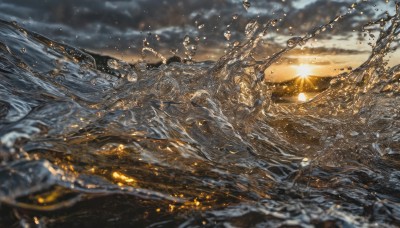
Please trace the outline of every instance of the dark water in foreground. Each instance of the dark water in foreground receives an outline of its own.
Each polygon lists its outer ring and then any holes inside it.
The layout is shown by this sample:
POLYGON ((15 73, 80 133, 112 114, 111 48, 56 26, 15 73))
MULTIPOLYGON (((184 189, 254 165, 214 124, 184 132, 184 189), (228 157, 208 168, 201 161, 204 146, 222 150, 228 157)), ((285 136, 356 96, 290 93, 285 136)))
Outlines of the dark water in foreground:
POLYGON ((14 23, 0 21, 0 227, 37 226, 80 226, 194 226, 247 227, 254 226, 313 227, 394 227, 400 224, 400 66, 386 67, 384 59, 399 32, 400 14, 394 16, 387 18, 369 59, 356 69, 333 80, 329 88, 308 103, 278 104, 271 102, 271 87, 263 83, 261 72, 288 51, 312 38, 318 31, 290 40, 286 49, 262 61, 255 61, 250 55, 270 24, 248 23, 245 40, 216 62, 184 63, 175 62, 150 69, 144 64, 131 65, 115 59, 92 55, 25 30, 14 23))

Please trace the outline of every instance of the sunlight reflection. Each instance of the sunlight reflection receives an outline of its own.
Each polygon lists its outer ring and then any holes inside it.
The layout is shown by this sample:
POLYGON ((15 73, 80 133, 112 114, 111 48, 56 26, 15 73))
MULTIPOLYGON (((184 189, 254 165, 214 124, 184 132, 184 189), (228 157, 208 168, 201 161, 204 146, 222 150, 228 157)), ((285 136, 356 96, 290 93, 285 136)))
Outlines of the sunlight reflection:
POLYGON ((298 101, 302 102, 306 102, 307 100, 307 95, 306 97, 305 93, 299 93, 298 96, 298 101))
POLYGON ((112 175, 112 176, 115 180, 122 181, 128 184, 133 185, 131 184, 135 185, 137 181, 134 178, 130 177, 127 176, 121 173, 117 172, 113 172, 112 175))

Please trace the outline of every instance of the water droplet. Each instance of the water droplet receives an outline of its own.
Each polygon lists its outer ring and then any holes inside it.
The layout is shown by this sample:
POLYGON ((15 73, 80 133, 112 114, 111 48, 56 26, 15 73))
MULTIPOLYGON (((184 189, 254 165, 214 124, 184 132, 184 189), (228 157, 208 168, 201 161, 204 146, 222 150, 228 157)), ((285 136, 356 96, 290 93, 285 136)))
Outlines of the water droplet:
POLYGON ((233 21, 234 20, 238 19, 238 15, 236 14, 235 13, 232 17, 233 21))
POLYGON ((190 43, 190 37, 187 35, 185 35, 184 39, 184 43, 190 43))
POLYGON ((248 23, 245 28, 245 35, 248 37, 256 31, 258 27, 258 22, 256 21, 252 21, 248 23))
POLYGON ((195 44, 191 44, 190 36, 186 35, 182 43, 186 51, 185 50, 186 59, 188 60, 192 60, 193 56, 196 54, 197 46, 195 44))
POLYGON ((231 33, 228 29, 228 31, 224 32, 224 37, 227 38, 225 39, 229 41, 231 37, 231 33))
POLYGON ((110 69, 114 69, 116 70, 120 68, 120 65, 117 60, 113 59, 109 59, 107 62, 108 67, 112 68, 110 69))
POLYGON ((25 54, 26 53, 26 49, 25 48, 21 48, 20 51, 21 53, 25 54))
POLYGON ((303 168, 304 167, 309 166, 311 161, 309 160, 311 159, 305 158, 304 157, 300 164, 303 168))
POLYGON ((150 43, 146 40, 148 39, 144 39, 143 42, 143 46, 145 47, 149 47, 150 45, 150 43))
POLYGON ((201 29, 205 27, 205 26, 206 25, 202 24, 198 26, 198 29, 201 29))
POLYGON ((287 47, 289 48, 293 48, 298 45, 300 44, 301 46, 301 42, 304 40, 300 37, 294 37, 290 38, 287 42, 287 47))
POLYGON ((276 20, 272 20, 271 23, 272 26, 275 27, 278 21, 279 20, 274 19, 276 20))
POLYGON ((243 3, 243 7, 247 10, 249 9, 251 5, 249 1, 247 0, 243 0, 242 5, 243 3))

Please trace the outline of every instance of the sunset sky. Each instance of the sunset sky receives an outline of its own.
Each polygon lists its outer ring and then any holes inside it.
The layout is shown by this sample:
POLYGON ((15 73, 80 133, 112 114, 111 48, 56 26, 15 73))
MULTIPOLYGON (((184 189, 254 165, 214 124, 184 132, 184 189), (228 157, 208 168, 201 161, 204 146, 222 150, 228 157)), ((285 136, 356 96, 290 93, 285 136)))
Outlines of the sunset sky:
MULTIPOLYGON (((224 54, 228 44, 243 39, 245 26, 249 20, 256 19, 261 23, 273 18, 280 19, 276 26, 270 30, 255 57, 265 58, 284 47, 288 39, 294 36, 303 36, 316 27, 327 23, 338 15, 347 15, 332 28, 318 35, 304 46, 296 48, 282 58, 280 63, 275 64, 267 70, 267 80, 284 80, 298 76, 298 65, 308 65, 310 75, 323 76, 333 76, 359 65, 369 57, 371 46, 367 43, 374 43, 378 33, 374 33, 375 39, 362 31, 362 25, 383 16, 387 10, 391 15, 394 10, 394 0, 357 1, 360 3, 352 6, 356 1, 340 0, 329 1, 323 0, 250 0, 250 8, 246 10, 243 6, 241 0, 127 0, 111 1, 89 0, 60 0, 56 1, 46 0, 31 1, 25 0, 3 0, 0 4, 0 18, 9 21, 16 21, 24 27, 55 40, 100 53, 114 56, 133 63, 140 59, 144 38, 148 41, 151 47, 168 57, 175 53, 180 56, 184 56, 184 49, 182 42, 185 35, 189 36, 192 44, 197 44, 198 48, 194 60, 216 60, 224 54), (229 41, 224 34, 229 31, 231 35, 229 41)), ((395 64, 400 55, 396 52, 390 63, 395 64)), ((147 61, 156 61, 149 52, 146 56, 147 61)))

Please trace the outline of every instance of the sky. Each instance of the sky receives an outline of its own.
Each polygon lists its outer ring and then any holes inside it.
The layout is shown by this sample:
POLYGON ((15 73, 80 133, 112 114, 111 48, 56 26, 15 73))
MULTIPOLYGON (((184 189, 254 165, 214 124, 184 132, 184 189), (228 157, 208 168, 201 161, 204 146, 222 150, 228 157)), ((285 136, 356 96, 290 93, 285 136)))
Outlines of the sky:
POLYGON ((102 54, 110 55, 134 63, 144 57, 145 61, 159 61, 150 53, 142 54, 144 39, 154 49, 167 57, 174 55, 184 56, 185 48, 182 41, 186 35, 190 38, 190 43, 197 46, 195 61, 210 60, 217 60, 234 42, 243 40, 245 26, 250 20, 254 19, 262 23, 270 19, 278 19, 276 26, 268 31, 259 50, 255 55, 259 58, 265 58, 284 47, 288 39, 294 36, 303 36, 316 27, 327 23, 338 15, 346 15, 339 23, 318 35, 302 47, 297 48, 284 57, 281 62, 273 65, 266 73, 271 80, 282 80, 296 76, 296 66, 306 65, 312 68, 311 74, 319 76, 333 76, 351 68, 356 67, 368 58, 371 48, 368 43, 375 43, 374 39, 362 31, 362 26, 369 21, 382 17, 386 11, 393 14, 394 0, 331 0, 248 0, 251 6, 246 10, 241 0, 124 0, 113 1, 91 0, 2 0, 0 4, 0 19, 16 22, 30 30, 45 35, 51 39, 102 54), (228 41, 225 34, 230 34, 228 41))

